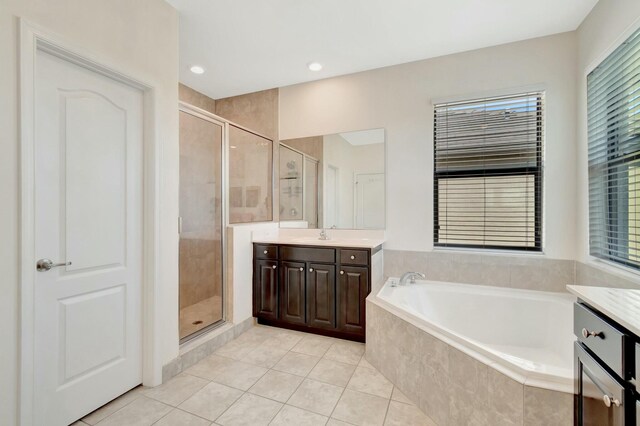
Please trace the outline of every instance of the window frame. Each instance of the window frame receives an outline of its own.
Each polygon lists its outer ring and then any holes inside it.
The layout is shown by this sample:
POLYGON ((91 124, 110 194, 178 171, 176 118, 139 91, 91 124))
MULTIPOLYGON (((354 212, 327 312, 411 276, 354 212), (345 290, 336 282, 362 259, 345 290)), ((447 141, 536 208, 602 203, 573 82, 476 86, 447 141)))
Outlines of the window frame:
MULTIPOLYGON (((436 118, 438 105, 444 104, 445 102, 434 104, 433 121, 433 210, 434 214, 433 225, 433 243, 435 249, 471 249, 483 251, 488 250, 543 253, 543 184, 544 160, 543 156, 544 140, 544 104, 545 90, 534 90, 537 98, 536 164, 534 168, 528 166, 505 168, 481 168, 459 171, 437 171, 436 165, 437 155, 437 122, 436 118), (442 243, 438 242, 440 226, 439 221, 439 179, 448 179, 478 177, 479 170, 483 172, 484 177, 534 176, 534 245, 529 247, 513 245, 442 243)), ((506 96, 526 95, 529 91, 484 97, 485 102, 497 101, 506 96)), ((473 102, 474 98, 459 101, 460 103, 473 102)))
MULTIPOLYGON (((620 35, 614 44, 600 54, 584 71, 584 89, 586 111, 584 126, 586 138, 586 166, 587 178, 586 199, 588 208, 586 230, 587 234, 586 255, 587 261, 593 265, 603 265, 612 272, 619 271, 637 276, 640 272, 640 261, 630 260, 633 240, 628 236, 631 232, 629 213, 627 209, 626 227, 619 226, 622 218, 614 213, 621 208, 615 205, 620 203, 619 195, 623 187, 613 183, 616 179, 615 169, 619 167, 626 167, 626 184, 627 208, 632 185, 638 186, 638 182, 631 183, 629 172, 631 163, 640 159, 640 148, 628 154, 619 154, 621 147, 619 143, 610 137, 619 126, 615 124, 619 119, 614 112, 617 105, 604 103, 600 106, 604 112, 604 126, 607 136, 601 146, 606 152, 604 159, 598 166, 604 168, 603 172, 592 172, 593 167, 589 158, 592 148, 592 144, 589 135, 590 130, 589 109, 589 78, 595 72, 612 56, 636 37, 640 31, 640 25, 636 24, 630 27, 620 35), (607 190, 604 209, 607 213, 599 219, 603 221, 597 225, 601 227, 603 240, 602 248, 592 242, 595 238, 592 213, 592 202, 598 202, 592 198, 592 173, 598 173, 599 184, 604 186, 607 190), (611 237, 612 232, 617 232, 623 228, 626 233, 625 245, 626 257, 619 256, 621 239, 611 237), (615 224, 615 231, 606 231, 611 224, 615 224)), ((625 59, 618 58, 617 69, 611 72, 618 74, 618 78, 630 77, 631 73, 624 73, 620 70, 625 59)), ((608 88, 614 91, 617 86, 609 83, 608 88)), ((640 131, 635 136, 640 136, 640 131)))

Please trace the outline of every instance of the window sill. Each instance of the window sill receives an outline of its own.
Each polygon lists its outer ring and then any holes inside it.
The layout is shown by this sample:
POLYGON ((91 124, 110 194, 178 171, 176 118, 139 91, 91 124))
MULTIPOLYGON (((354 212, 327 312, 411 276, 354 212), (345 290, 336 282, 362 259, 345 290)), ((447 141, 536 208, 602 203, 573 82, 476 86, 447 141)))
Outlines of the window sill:
POLYGON ((484 249, 474 248, 452 247, 440 247, 434 246, 432 251, 452 253, 469 254, 484 255, 503 256, 526 257, 533 257, 537 258, 542 257, 546 257, 546 253, 543 251, 524 251, 520 250, 498 249, 484 249))
POLYGON ((622 278, 636 281, 640 281, 640 271, 618 263, 611 261, 602 259, 589 255, 587 261, 584 263, 587 265, 602 270, 604 272, 616 275, 622 278))

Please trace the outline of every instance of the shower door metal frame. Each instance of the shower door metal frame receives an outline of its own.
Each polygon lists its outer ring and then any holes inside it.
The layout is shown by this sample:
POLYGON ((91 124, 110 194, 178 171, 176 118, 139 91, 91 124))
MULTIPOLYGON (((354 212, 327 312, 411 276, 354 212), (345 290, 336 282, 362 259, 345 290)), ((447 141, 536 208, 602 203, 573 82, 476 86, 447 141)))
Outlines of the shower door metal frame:
POLYGON ((228 179, 229 129, 230 122, 203 109, 194 106, 185 102, 179 101, 179 112, 183 112, 217 125, 222 127, 221 177, 221 203, 222 207, 221 216, 221 241, 222 287, 221 292, 222 310, 221 320, 215 322, 191 334, 179 339, 179 344, 182 345, 219 327, 223 325, 227 322, 227 286, 228 282, 227 259, 227 239, 228 215, 227 185, 228 179))

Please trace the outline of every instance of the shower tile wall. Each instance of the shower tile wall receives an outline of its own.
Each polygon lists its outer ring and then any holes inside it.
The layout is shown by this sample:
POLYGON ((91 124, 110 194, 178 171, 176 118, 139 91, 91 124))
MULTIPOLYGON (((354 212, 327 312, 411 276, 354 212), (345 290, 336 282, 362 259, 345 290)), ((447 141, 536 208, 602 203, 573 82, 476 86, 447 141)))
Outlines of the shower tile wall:
POLYGON ((253 130, 276 141, 278 140, 278 97, 279 93, 278 89, 267 90, 238 96, 226 98, 216 100, 215 113, 220 116, 235 123, 253 130))
POLYGON ((210 98, 203 94, 179 82, 179 100, 187 103, 215 114, 215 99, 210 98))
MULTIPOLYGON (((279 164, 278 147, 279 134, 278 130, 279 116, 279 91, 277 88, 238 96, 215 100, 215 113, 221 117, 248 128, 273 140, 273 164, 279 164)), ((279 195, 278 191, 273 191, 272 197, 273 205, 278 207, 279 203, 279 195)), ((278 221, 278 209, 274 209, 273 216, 273 221, 278 221)), ((230 198, 234 197, 233 191, 230 191, 230 198)), ((273 176, 277 183, 278 176, 273 176)), ((239 202, 238 198, 234 201, 239 202)))

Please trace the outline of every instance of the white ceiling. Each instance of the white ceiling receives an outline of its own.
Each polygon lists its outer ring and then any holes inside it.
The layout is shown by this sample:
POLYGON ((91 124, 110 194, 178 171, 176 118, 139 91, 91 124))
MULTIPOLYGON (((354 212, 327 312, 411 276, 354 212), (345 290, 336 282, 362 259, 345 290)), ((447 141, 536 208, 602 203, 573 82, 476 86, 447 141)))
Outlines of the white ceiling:
POLYGON ((216 99, 261 90, 361 71, 568 31, 575 30, 598 0, 166 0, 180 11, 180 78, 183 83, 216 99), (325 67, 319 72, 308 71, 307 64, 313 61, 321 62, 325 67), (202 65, 207 71, 202 75, 192 74, 188 69, 195 64, 202 65))
POLYGON ((367 130, 347 132, 341 133, 339 135, 353 146, 358 146, 376 144, 384 143, 385 139, 385 129, 370 129, 372 130, 367 130))

